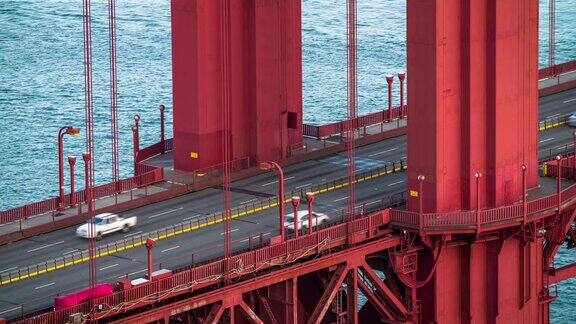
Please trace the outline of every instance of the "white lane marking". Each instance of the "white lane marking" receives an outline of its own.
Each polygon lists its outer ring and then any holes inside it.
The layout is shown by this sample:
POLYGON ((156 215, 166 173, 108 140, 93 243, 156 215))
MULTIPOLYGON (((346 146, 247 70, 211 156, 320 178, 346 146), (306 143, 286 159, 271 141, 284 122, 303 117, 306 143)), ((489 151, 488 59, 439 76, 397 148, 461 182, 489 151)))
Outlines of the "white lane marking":
MULTIPOLYGON (((128 276, 133 275, 144 272, 148 271, 146 270, 148 269, 145 269, 141 270, 134 272, 128 274, 128 276)), ((117 278, 125 278, 125 276, 120 276, 117 278)))
MULTIPOLYGON (((231 233, 239 230, 239 228, 235 228, 237 229, 233 229, 229 231, 231 233)), ((220 232, 220 235, 224 235, 223 231, 221 234, 220 232)))
POLYGON ((567 148, 565 147, 570 147, 574 145, 573 143, 563 146, 559 147, 557 147, 557 150, 561 150, 567 148))
POLYGON ((119 265, 120 264, 112 264, 114 265, 110 265, 99 269, 101 271, 115 267, 119 265))
POLYGON ((12 268, 8 268, 0 271, 0 273, 7 272, 9 271, 18 269, 18 267, 10 267, 12 268))
POLYGON ((368 156, 372 157, 380 155, 391 152, 399 149, 397 148, 399 147, 394 147, 396 148, 392 148, 387 150, 381 151, 370 155, 368 156))
POLYGON ((180 247, 178 244, 177 246, 175 246, 162 250, 161 249, 161 253, 162 253, 176 249, 180 247))
POLYGON ((183 207, 179 207, 181 208, 178 208, 170 210, 153 215, 149 216, 148 219, 150 219, 161 216, 178 211, 183 210, 183 207))
POLYGON ((40 286, 33 288, 36 290, 44 288, 51 286, 55 284, 55 282, 51 282, 53 283, 50 283, 40 286))
POLYGON ((379 203, 382 201, 380 200, 376 200, 378 201, 373 201, 365 204, 365 206, 371 205, 374 204, 379 203))
POLYGON ((343 201, 342 200, 348 199, 348 196, 340 198, 333 200, 333 202, 343 201))
POLYGON ((21 307, 16 307, 14 308, 13 308, 0 312, 0 315, 3 314, 11 312, 17 310, 21 310, 21 307))
POLYGON ((70 251, 69 251, 62 253, 62 255, 66 255, 77 252, 77 250, 72 250, 70 251))
POLYGON ((394 186, 400 184, 404 183, 405 181, 403 180, 401 181, 400 181, 388 184, 388 187, 394 186))
POLYGON ((241 205, 249 203, 254 201, 258 199, 256 198, 252 199, 239 203, 241 204, 241 205))
POLYGON ((401 156, 401 160, 407 159, 407 156, 403 156, 402 158, 401 156))
POLYGON ((557 113, 546 117, 546 119, 547 119, 559 116, 560 114, 561 113, 557 113))
POLYGON ((567 103, 571 102, 576 101, 576 98, 573 98, 571 99, 566 100, 562 103, 567 103))
POLYGON ((33 249, 27 251, 27 253, 29 253, 41 250, 45 248, 46 248, 60 244, 64 243, 64 241, 61 241, 46 245, 33 249))
MULTIPOLYGON (((267 186, 278 183, 279 181, 280 180, 277 180, 270 182, 260 185, 264 187, 267 186)), ((290 180, 295 178, 295 176, 291 176, 291 177, 284 178, 285 181, 290 180)))
POLYGON ((268 233, 264 233, 263 236, 266 236, 271 234, 271 232, 266 232, 268 233))
POLYGON ((303 188, 309 186, 313 185, 311 184, 313 183, 309 183, 295 187, 295 189, 298 189, 303 188))
POLYGON ((136 231, 138 232, 134 232, 130 234, 124 236, 125 238, 137 235, 142 233, 142 231, 136 231))
POLYGON ((554 138, 547 138, 549 139, 544 139, 539 141, 539 143, 543 143, 549 141, 554 140, 554 138))

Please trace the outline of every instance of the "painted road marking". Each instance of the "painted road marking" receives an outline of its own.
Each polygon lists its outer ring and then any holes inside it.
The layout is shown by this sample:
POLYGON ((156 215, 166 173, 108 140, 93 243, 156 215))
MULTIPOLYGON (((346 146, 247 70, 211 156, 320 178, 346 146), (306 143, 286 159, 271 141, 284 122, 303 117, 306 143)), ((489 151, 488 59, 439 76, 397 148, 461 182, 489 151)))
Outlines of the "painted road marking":
MULTIPOLYGON (((275 180, 275 181, 270 182, 260 185, 264 187, 274 184, 275 184, 279 182, 279 180, 275 180)), ((290 176, 292 177, 288 177, 284 178, 285 181, 290 180, 295 178, 295 176, 290 176)))
POLYGON ((33 288, 36 290, 44 288, 51 286, 55 284, 55 282, 51 282, 53 283, 50 283, 40 286, 33 288))
POLYGON ((307 187, 312 185, 312 183, 309 183, 295 187, 295 189, 298 189, 307 187))
POLYGON ((183 221, 186 221, 198 218, 203 215, 193 215, 195 216, 188 217, 183 219, 183 221))
MULTIPOLYGON (((239 230, 239 228, 235 228, 237 229, 233 229, 229 231, 231 233, 239 230)), ((220 235, 224 235, 223 231, 221 234, 220 232, 220 235)))
POLYGON ((10 267, 12 268, 8 268, 0 271, 0 273, 7 272, 9 271, 18 269, 18 267, 10 267))
POLYGON ((18 307, 13 308, 0 312, 0 315, 3 314, 11 312, 17 310, 21 310, 21 307, 20 306, 18 307))
POLYGON ((115 267, 119 265, 120 264, 112 264, 114 265, 110 265, 99 269, 101 271, 115 267))
POLYGON ((371 205, 374 204, 379 203, 382 201, 380 200, 376 200, 378 201, 373 201, 365 204, 365 206, 371 205))
POLYGON ((547 138, 549 139, 544 139, 539 141, 539 143, 542 143, 547 142, 555 139, 553 138, 547 138))
POLYGON ((557 150, 561 150, 567 148, 565 147, 570 147, 574 145, 572 142, 571 144, 570 144, 563 146, 557 147, 557 150))
POLYGON ((546 119, 552 118, 555 117, 560 116, 560 113, 557 113, 546 117, 546 119))
POLYGON ((394 186, 400 184, 404 183, 405 182, 403 179, 402 181, 398 181, 393 183, 388 184, 388 187, 394 186))
POLYGON ((138 232, 134 232, 130 234, 124 236, 125 238, 137 235, 142 233, 142 231, 136 231, 138 232))
POLYGON ((29 253, 37 251, 53 246, 64 243, 64 241, 61 241, 46 245, 33 249, 27 251, 27 253, 29 253))
POLYGON ((396 148, 392 148, 387 150, 381 151, 370 155, 368 156, 372 157, 380 155, 394 151, 399 149, 398 147, 394 147, 396 148))
POLYGON ((244 201, 239 204, 243 205, 254 201, 258 199, 256 198, 251 199, 246 201, 244 201))
POLYGON ((159 214, 152 215, 147 218, 150 219, 165 215, 171 213, 178 211, 183 210, 183 207, 178 208, 174 209, 159 213, 159 214))
POLYGON ((77 252, 79 252, 79 250, 70 250, 72 251, 68 251, 61 254, 64 255, 66 255, 71 254, 77 252))
MULTIPOLYGON (((0 286, 12 283, 61 269, 89 261, 87 255, 80 258, 63 262, 63 264, 52 266, 42 270, 29 272, 14 278, 11 278, 0 281, 0 286)), ((219 218, 199 224, 194 225, 190 225, 181 229, 161 235, 157 234, 156 240, 166 239, 213 225, 221 223, 223 219, 219 218)), ((235 219, 263 211, 278 206, 278 202, 275 201, 249 210, 242 211, 238 210, 232 213, 232 219, 235 219)), ((95 258, 100 258, 124 251, 139 247, 144 246, 145 241, 139 240, 127 245, 109 250, 104 251, 97 254, 95 258)), ((393 169, 381 170, 367 177, 356 179, 354 183, 361 183, 407 169, 406 164, 401 167, 397 167, 393 169)), ((348 187, 348 182, 345 181, 326 188, 315 190, 314 194, 318 195, 348 187)), ((290 197, 282 203, 290 203, 290 197)), ((262 236, 271 235, 271 233, 266 233, 262 236)), ((133 274, 148 270, 144 269, 133 274)), ((123 275, 118 278, 123 278, 123 275)))
POLYGON ((567 103, 571 102, 576 101, 576 98, 573 98, 571 99, 566 100, 562 103, 567 103))
POLYGON ((340 198, 333 200, 333 202, 343 201, 342 200, 348 199, 348 196, 340 198))
POLYGON ((178 245, 176 246, 175 246, 162 250, 161 249, 161 253, 167 252, 173 250, 177 249, 181 246, 178 245))
MULTIPOLYGON (((134 272, 128 274, 128 276, 133 275, 147 271, 147 269, 142 269, 144 270, 141 270, 134 272)), ((117 277, 120 278, 125 278, 125 276, 119 276, 121 277, 117 277)))

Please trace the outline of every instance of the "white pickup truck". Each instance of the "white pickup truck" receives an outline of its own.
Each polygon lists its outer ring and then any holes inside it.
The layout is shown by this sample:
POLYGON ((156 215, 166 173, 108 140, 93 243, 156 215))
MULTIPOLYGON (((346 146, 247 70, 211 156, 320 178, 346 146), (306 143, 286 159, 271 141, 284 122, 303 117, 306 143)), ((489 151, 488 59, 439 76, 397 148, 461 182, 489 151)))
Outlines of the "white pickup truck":
POLYGON ((137 221, 136 217, 123 218, 116 214, 110 213, 105 213, 94 216, 94 220, 80 226, 76 231, 76 236, 84 238, 89 238, 96 237, 97 239, 101 239, 103 235, 119 231, 128 232, 130 228, 136 225, 137 221), (92 223, 93 221, 95 230, 92 234, 92 223))

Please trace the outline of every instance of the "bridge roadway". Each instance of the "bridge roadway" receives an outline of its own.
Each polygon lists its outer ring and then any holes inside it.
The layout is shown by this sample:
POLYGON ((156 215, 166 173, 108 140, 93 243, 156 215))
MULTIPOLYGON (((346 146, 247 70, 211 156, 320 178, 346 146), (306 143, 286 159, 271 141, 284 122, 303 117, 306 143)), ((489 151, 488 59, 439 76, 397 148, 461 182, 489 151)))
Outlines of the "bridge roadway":
MULTIPOLYGON (((12 318, 21 312, 20 304, 25 303, 25 312, 51 306, 54 296, 84 287, 88 284, 88 264, 84 263, 27 279, 0 286, 0 317, 12 318)), ((117 241, 123 237, 149 231, 183 221, 191 217, 199 217, 214 212, 219 212, 221 207, 221 189, 211 188, 122 213, 125 217, 138 216, 139 224, 132 232, 125 234, 115 234, 105 237, 99 244, 117 241)), ((74 236, 75 226, 6 245, 0 247, 0 273, 52 259, 87 247, 86 241, 74 236)), ((192 253, 196 262, 220 256, 222 252, 222 224, 217 224, 169 239, 159 240, 154 250, 155 268, 174 268, 192 263, 192 253)), ((287 191, 346 176, 346 154, 342 153, 286 167, 287 191)), ((140 247, 97 259, 99 282, 114 282, 118 277, 127 275, 132 278, 144 277, 146 270, 146 248, 140 247)), ((233 220, 231 228, 234 250, 248 247, 248 236, 262 234, 266 239, 278 233, 277 209, 273 208, 233 220)), ((406 157, 406 137, 402 136, 362 147, 357 149, 357 169, 368 170, 406 157)), ((271 172, 254 177, 234 182, 232 197, 234 206, 275 195, 277 189, 276 176, 271 172)), ((356 191, 357 200, 376 207, 381 197, 405 191, 405 173, 395 173, 358 184, 356 191)), ((562 93, 541 98, 540 119, 562 115, 576 111, 576 88, 562 93)), ((566 144, 572 145, 572 129, 564 126, 540 132, 540 156, 544 157, 564 149, 566 144)), ((318 195, 315 210, 329 213, 333 220, 339 218, 339 210, 347 205, 347 190, 345 188, 318 195)), ((286 205, 287 214, 293 207, 286 205)))

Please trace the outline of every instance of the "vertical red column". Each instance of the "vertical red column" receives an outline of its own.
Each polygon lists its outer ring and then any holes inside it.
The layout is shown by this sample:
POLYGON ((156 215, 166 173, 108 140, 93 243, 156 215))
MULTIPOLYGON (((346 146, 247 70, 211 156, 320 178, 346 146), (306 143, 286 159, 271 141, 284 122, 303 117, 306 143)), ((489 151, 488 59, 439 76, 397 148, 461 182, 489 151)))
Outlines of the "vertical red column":
MULTIPOLYGON (((278 160, 286 156, 290 146, 302 142, 301 47, 301 1, 286 0, 266 1, 262 0, 230 1, 231 9, 229 17, 231 28, 230 42, 231 62, 230 72, 231 86, 231 113, 232 159, 250 158, 253 162, 265 160, 278 160)), ((220 146, 222 133, 220 119, 220 96, 222 83, 220 79, 220 64, 221 46, 218 38, 221 19, 220 1, 172 0, 173 97, 174 102, 175 168, 182 170, 193 170, 221 163, 221 151, 213 149, 220 146)))
MULTIPOLYGON (((408 133, 409 185, 412 190, 418 190, 417 176, 421 174, 426 177, 424 187, 425 195, 424 212, 476 209, 475 172, 484 174, 481 180, 481 204, 495 206, 509 204, 520 199, 522 192, 522 163, 527 165, 527 185, 532 188, 537 182, 537 135, 536 128, 538 117, 537 67, 538 5, 537 0, 492 0, 466 1, 449 0, 445 1, 411 1, 407 3, 408 15, 408 85, 411 108, 416 116, 410 120, 408 133)), ((417 210, 418 199, 414 196, 409 202, 409 209, 417 210)))

